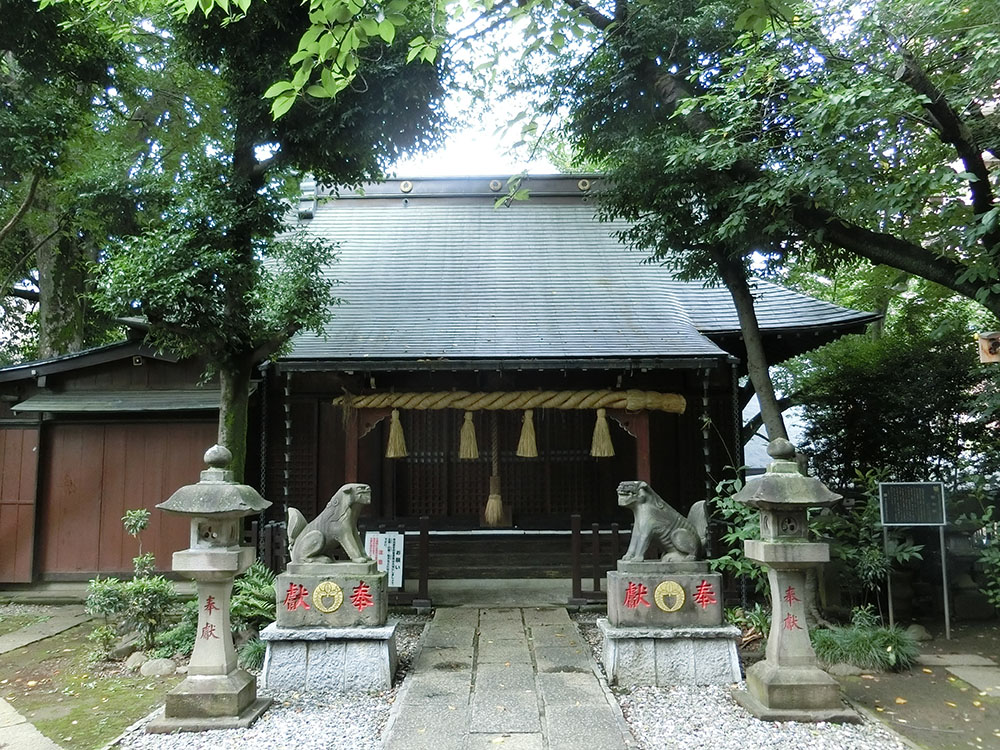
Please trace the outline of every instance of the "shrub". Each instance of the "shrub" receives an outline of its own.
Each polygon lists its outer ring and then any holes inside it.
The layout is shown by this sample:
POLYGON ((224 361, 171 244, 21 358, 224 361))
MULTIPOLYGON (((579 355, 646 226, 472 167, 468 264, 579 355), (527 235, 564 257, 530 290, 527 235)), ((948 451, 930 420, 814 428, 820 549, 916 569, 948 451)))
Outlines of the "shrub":
POLYGON ((239 663, 244 668, 256 671, 260 671, 263 666, 266 649, 266 643, 258 638, 252 638, 240 649, 239 656, 239 663))
MULTIPOLYGON (((133 509, 126 512, 122 519, 124 529, 139 542, 139 554, 133 559, 134 575, 131 580, 125 581, 113 578, 102 579, 98 577, 90 581, 85 606, 88 613, 104 617, 104 631, 92 633, 92 640, 97 646, 95 656, 100 657, 110 630, 119 634, 131 631, 140 635, 143 651, 154 648, 156 634, 162 630, 172 608, 175 597, 174 585, 161 576, 152 576, 155 563, 154 556, 150 553, 143 554, 138 536, 148 525, 151 513, 145 509, 133 509), (111 627, 110 618, 115 618, 115 627, 111 627)), ((110 646, 103 651, 110 654, 110 646)))
POLYGON ((176 656, 188 656, 192 652, 196 638, 198 618, 198 600, 189 600, 184 605, 178 622, 168 629, 156 635, 156 646, 152 655, 157 658, 170 658, 176 656))
POLYGON ((898 627, 887 628, 880 625, 877 618, 868 607, 855 609, 850 626, 835 627, 811 630, 810 635, 817 657, 824 663, 831 664, 843 662, 874 671, 902 671, 913 666, 919 653, 915 640, 898 627))
POLYGON ((88 641, 92 644, 91 658, 95 661, 104 661, 110 659, 113 650, 118 639, 118 635, 115 629, 107 625, 102 625, 95 628, 87 637, 88 641))
POLYGON ((162 576, 150 576, 123 581, 115 579, 92 580, 85 607, 89 613, 104 616, 106 625, 112 617, 116 619, 119 634, 132 631, 138 633, 144 650, 154 648, 156 634, 161 630, 173 605, 175 593, 173 585, 162 576))

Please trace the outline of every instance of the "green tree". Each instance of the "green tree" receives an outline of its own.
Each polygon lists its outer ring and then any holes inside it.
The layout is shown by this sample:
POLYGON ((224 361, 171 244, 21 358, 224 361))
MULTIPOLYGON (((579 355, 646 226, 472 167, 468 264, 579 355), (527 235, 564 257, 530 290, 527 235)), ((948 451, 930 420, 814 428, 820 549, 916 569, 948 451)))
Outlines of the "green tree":
POLYGON ((97 206, 113 189, 108 180, 106 150, 95 130, 107 130, 113 113, 106 92, 110 86, 121 86, 129 66, 122 46, 89 22, 69 29, 62 26, 71 14, 64 7, 38 12, 33 4, 17 0, 0 0, 0 96, 5 104, 0 110, 0 277, 0 324, 11 334, 0 348, 0 357, 7 360, 24 355, 49 356, 80 348, 86 339, 100 334, 93 326, 88 327, 85 292, 88 267, 97 255, 94 230, 109 220, 97 206), (37 344, 28 343, 26 333, 38 322, 37 344))
MULTIPOLYGON (((368 45, 370 56, 354 75, 355 86, 339 91, 337 98, 311 98, 275 121, 265 96, 309 25, 308 10, 292 0, 253 4, 233 27, 196 15, 165 21, 173 50, 196 69, 213 73, 216 95, 204 101, 185 97, 182 104, 196 118, 215 116, 220 127, 204 130, 168 162, 158 153, 144 166, 151 178, 172 186, 172 200, 139 233, 121 239, 105 250, 97 304, 108 314, 140 314, 150 322, 152 341, 181 355, 204 356, 219 375, 221 386, 219 442, 231 449, 238 477, 244 468, 249 383, 256 364, 276 354, 302 327, 318 327, 330 312, 332 282, 321 273, 331 260, 331 247, 284 230, 300 174, 310 172, 322 181, 346 186, 379 178, 384 168, 406 151, 435 142, 441 89, 438 70, 431 66, 406 66, 407 49, 382 42, 368 45)), ((418 28, 428 20, 415 13, 409 22, 418 28)))

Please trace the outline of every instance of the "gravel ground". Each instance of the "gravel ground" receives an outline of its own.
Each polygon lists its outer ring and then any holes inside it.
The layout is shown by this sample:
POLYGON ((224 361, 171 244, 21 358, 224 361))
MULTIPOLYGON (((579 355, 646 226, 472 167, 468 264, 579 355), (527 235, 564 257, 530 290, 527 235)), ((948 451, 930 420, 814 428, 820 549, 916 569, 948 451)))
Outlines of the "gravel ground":
MULTIPOLYGON (((614 689, 624 715, 636 739, 638 750, 773 750, 907 750, 907 746, 880 724, 867 721, 860 725, 773 723, 756 720, 732 700, 726 688, 656 688, 644 687, 630 690, 614 689)), ((410 669, 427 616, 406 616, 396 638, 400 659, 396 688, 382 693, 356 696, 260 692, 275 699, 275 703, 254 726, 248 729, 167 735, 147 735, 142 729, 149 717, 126 731, 112 747, 127 750, 280 750, 294 746, 295 750, 377 750, 381 745, 383 731, 398 691, 399 680, 410 669)), ((583 612, 572 614, 600 665, 601 645, 595 622, 603 613, 583 612)))
MULTIPOLYGON (((868 721, 860 725, 780 723, 764 722, 753 717, 732 699, 727 688, 719 686, 697 687, 676 686, 671 688, 644 687, 631 689, 612 688, 641 750, 756 750, 760 748, 783 750, 907 750, 908 746, 881 724, 868 721)), ((596 621, 604 613, 582 612, 571 614, 594 653, 595 660, 601 666, 602 644, 596 621)))
POLYGON ((62 605, 42 605, 11 603, 0 604, 0 618, 7 616, 28 616, 49 617, 64 613, 66 608, 62 605))
POLYGON ((144 726, 155 714, 130 727, 111 747, 127 750, 284 750, 375 750, 381 746, 383 732, 403 676, 410 670, 424 625, 431 620, 429 616, 408 615, 401 618, 401 626, 397 632, 397 650, 399 661, 395 688, 381 693, 353 695, 259 691, 260 695, 271 697, 275 702, 253 726, 244 730, 225 730, 169 735, 145 733, 144 726))

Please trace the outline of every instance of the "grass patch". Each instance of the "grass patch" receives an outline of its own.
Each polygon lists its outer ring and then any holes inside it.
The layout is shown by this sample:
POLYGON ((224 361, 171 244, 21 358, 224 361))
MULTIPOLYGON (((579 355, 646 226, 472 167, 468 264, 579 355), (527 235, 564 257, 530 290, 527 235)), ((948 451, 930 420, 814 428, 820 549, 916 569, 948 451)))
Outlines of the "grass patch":
POLYGON ((89 661, 90 645, 86 638, 94 625, 87 623, 0 656, 0 696, 49 738, 67 750, 92 750, 106 745, 130 725, 163 703, 165 694, 183 678, 179 675, 164 677, 146 677, 118 672, 118 664, 95 664, 89 661))
POLYGON ((51 617, 47 615, 0 615, 0 636, 15 632, 30 625, 48 620, 51 617))
POLYGON ((880 671, 901 671, 911 668, 915 663, 919 652, 916 642, 898 627, 890 628, 866 625, 852 625, 848 626, 811 630, 810 634, 817 657, 826 664, 847 663, 864 669, 880 671))

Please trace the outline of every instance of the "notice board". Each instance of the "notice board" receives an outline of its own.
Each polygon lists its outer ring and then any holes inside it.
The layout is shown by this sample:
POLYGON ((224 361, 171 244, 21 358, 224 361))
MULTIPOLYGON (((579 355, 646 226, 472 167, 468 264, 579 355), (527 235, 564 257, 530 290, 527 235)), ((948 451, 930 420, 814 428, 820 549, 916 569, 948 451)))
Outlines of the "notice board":
POLYGON ((887 482, 879 484, 881 522, 883 526, 943 526, 947 523, 946 518, 943 482, 887 482))

